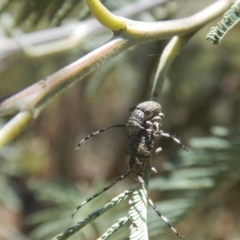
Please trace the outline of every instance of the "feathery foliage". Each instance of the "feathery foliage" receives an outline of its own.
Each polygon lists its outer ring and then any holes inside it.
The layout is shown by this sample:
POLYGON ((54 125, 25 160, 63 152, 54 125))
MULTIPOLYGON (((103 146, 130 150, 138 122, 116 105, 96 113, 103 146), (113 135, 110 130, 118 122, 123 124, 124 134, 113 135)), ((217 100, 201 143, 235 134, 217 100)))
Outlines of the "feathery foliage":
POLYGON ((207 38, 207 40, 213 44, 218 44, 230 30, 231 29, 240 21, 240 2, 237 2, 224 14, 223 19, 219 22, 217 26, 211 28, 211 29, 206 38, 207 38))
MULTIPOLYGON (((46 19, 49 19, 51 26, 57 26, 61 25, 63 21, 67 19, 67 17, 71 15, 73 18, 81 20, 87 17, 90 12, 88 7, 86 5, 85 1, 71 0, 51 0, 53 1, 43 0, 40 1, 36 0, 23 0, 18 3, 20 10, 17 14, 13 16, 15 20, 15 26, 21 26, 27 22, 29 26, 34 27, 42 21, 46 21, 46 19)), ((17 4, 13 1, 9 0, 6 0, 1 3, 0 8, 0 12, 13 8, 17 4)))
MULTIPOLYGON (((192 212, 200 212, 215 203, 216 199, 222 199, 226 194, 240 179, 239 173, 240 165, 239 159, 240 153, 240 146, 239 135, 234 136, 225 128, 226 135, 221 137, 214 136, 207 138, 197 138, 190 140, 191 150, 189 153, 181 150, 175 163, 165 165, 165 171, 158 176, 150 179, 150 192, 160 192, 165 196, 164 201, 154 201, 157 206, 172 223, 181 222, 188 215, 192 212)), ((86 218, 64 232, 56 236, 55 239, 66 239, 74 234, 87 225, 91 225, 93 220, 100 216, 111 209, 111 214, 104 217, 104 222, 104 226, 113 225, 98 239, 108 239, 111 235, 116 239, 123 239, 127 238, 127 228, 123 231, 118 230, 130 222, 131 239, 148 239, 148 232, 151 239, 158 239, 159 235, 170 231, 166 225, 157 215, 152 209, 149 213, 148 225, 145 217, 147 205, 141 191, 128 190, 114 198, 102 208, 92 213, 86 218), (112 224, 112 214, 116 215, 118 211, 113 209, 131 194, 132 196, 130 203, 131 207, 129 211, 129 216, 121 217, 116 223, 112 224)), ((56 206, 52 214, 42 215, 41 211, 33 215, 31 222, 37 224, 41 230, 44 224, 51 225, 54 221, 59 227, 59 218, 53 216, 62 216, 62 219, 70 219, 70 214, 73 208, 73 203, 79 202, 78 193, 72 189, 67 195, 63 190, 59 189, 54 197, 52 190, 47 190, 48 186, 36 188, 40 196, 44 196, 45 201, 55 201, 56 206), (37 222, 32 219, 38 219, 37 222)), ((40 234, 43 230, 35 232, 34 239, 43 239, 54 234, 53 228, 49 228, 48 231, 44 230, 45 235, 40 234)), ((216 134, 225 129, 213 128, 213 132, 216 134)), ((102 231, 103 225, 99 225, 98 233, 102 231)), ((82 209, 79 211, 83 214, 85 211, 82 209)), ((90 203, 89 209, 93 208, 90 203)), ((122 208, 121 213, 126 210, 122 208)))
MULTIPOLYGON (((150 181, 150 187, 149 194, 153 196, 154 202, 163 214, 168 217, 173 224, 181 222, 192 212, 200 211, 212 204, 213 205, 220 200, 226 198, 228 192, 239 180, 239 136, 234 136, 226 129, 227 135, 192 140, 190 153, 184 153, 180 152, 178 156, 174 156, 172 164, 168 163, 163 165, 163 171, 157 176, 150 181)), ((78 215, 72 221, 70 217, 72 211, 79 202, 81 197, 85 199, 85 195, 80 197, 78 191, 67 186, 54 186, 48 183, 29 187, 36 192, 38 199, 49 207, 34 214, 29 219, 29 225, 36 227, 32 233, 32 239, 48 239, 67 229, 64 233, 60 234, 56 238, 67 238, 71 235, 71 239, 92 239, 101 236, 100 239, 106 239, 112 237, 115 239, 128 239, 130 235, 134 240, 136 225, 140 233, 137 237, 144 239, 148 238, 148 234, 151 239, 159 239, 159 235, 168 232, 174 239, 174 236, 166 225, 157 215, 154 211, 150 210, 149 215, 148 225, 146 225, 146 217, 147 205, 144 198, 141 197, 141 191, 136 195, 134 194, 131 202, 131 208, 128 217, 122 217, 128 214, 120 194, 114 201, 113 207, 111 202, 101 209, 91 214, 84 220, 77 223, 78 215), (98 221, 97 217, 101 215, 103 212, 107 215, 101 217, 102 221, 95 224, 94 220, 98 221), (132 223, 131 233, 126 227, 132 223), (112 223, 115 216, 116 223, 112 223), (87 227, 91 231, 84 231, 87 227), (103 229, 108 229, 103 233, 103 229)), ((13 16, 17 21, 18 26, 27 22, 31 25, 37 25, 47 14, 54 25, 59 25, 71 14, 76 14, 86 17, 87 11, 79 12, 73 12, 79 5, 85 3, 71 0, 55 1, 33 1, 25 0, 18 5, 26 4, 22 8, 22 13, 13 16)), ((132 95, 132 88, 131 84, 134 85, 134 92, 138 92, 141 84, 146 90, 149 85, 149 76, 151 71, 147 72, 146 83, 141 82, 140 78, 141 72, 135 69, 132 71, 126 71, 132 67, 126 60, 125 66, 129 68, 122 68, 121 71, 122 82, 128 87, 124 91, 125 95, 132 95), (138 82, 133 82, 132 77, 134 70, 138 72, 138 82)), ((62 149, 66 148, 66 138, 68 142, 72 138, 63 134, 61 137, 53 140, 52 136, 56 130, 58 125, 60 130, 64 128, 61 121, 64 117, 58 116, 54 121, 54 126, 48 128, 48 124, 44 124, 44 129, 48 129, 49 133, 46 138, 49 145, 49 149, 53 149, 59 144, 57 148, 57 154, 54 160, 61 158, 62 149)), ((90 91, 86 92, 90 95, 97 95, 97 90, 106 88, 112 95, 112 89, 108 90, 109 82, 103 82, 103 76, 113 69, 113 63, 111 63, 101 72, 93 75, 96 79, 89 87, 90 91)), ((189 92, 193 91, 190 83, 183 92, 176 83, 175 92, 179 93, 178 97, 183 103, 189 96, 189 92)), ((7 199, 14 199, 20 205, 21 203, 14 191, 13 194, 6 194, 0 197, 5 206, 11 202, 7 199)), ((141 46, 136 54, 134 61, 142 64, 140 68, 148 69, 138 54, 144 49, 141 46)), ((89 203, 80 211, 81 215, 87 216, 94 206, 89 203)), ((11 193, 11 187, 9 190, 4 177, 0 181, 1 190, 5 193, 6 189, 11 193)), ((50 77, 38 83, 35 86, 47 87, 50 77)), ((126 106, 126 101, 133 101, 133 99, 127 100, 121 95, 120 104, 114 107, 118 108, 121 104, 126 106)), ((72 164, 73 160, 68 154, 65 158, 69 161, 61 168, 65 168, 72 164)), ((3 10, 11 6, 12 1, 5 1, 1 6, 3 10)), ((212 82, 204 85, 204 93, 211 91, 212 82)), ((97 204, 103 205, 110 199, 105 192, 106 198, 103 202, 100 199, 97 204)), ((95 62, 96 66, 100 66, 105 62, 109 60, 102 58, 99 62, 95 62)), ((68 129, 71 124, 71 116, 63 112, 68 118, 68 129)), ((21 107, 28 106, 28 104, 21 104, 20 100, 16 105, 21 107)), ((97 121, 101 121, 103 113, 97 115, 97 121)), ((75 79, 79 78, 78 73, 70 76, 75 79)), ((146 96, 143 93, 138 95, 140 100, 146 96)), ((108 93, 104 92, 104 97, 107 95, 106 102, 109 103, 108 93)), ((207 21, 202 15, 203 21, 208 22, 210 18, 208 14, 207 21)), ((115 62, 117 66, 123 60, 121 59, 115 62)), ((95 122, 92 112, 90 121, 95 122)), ((99 190, 99 186, 92 186, 96 191, 99 190)), ((33 147, 29 141, 26 148, 33 147)), ((84 59, 95 61, 95 59, 86 57, 84 59)), ((51 58, 47 63, 55 64, 51 58)), ((113 41, 121 39, 116 35, 113 41)), ((59 74, 57 80, 60 80, 63 74, 59 74)), ((179 112, 173 106, 172 112, 179 112)), ((46 172, 42 172, 38 175, 45 176, 46 172)), ((33 159, 24 156, 29 162, 33 159)), ((58 170, 50 168, 50 171, 57 172, 58 170)), ((113 78, 114 74, 110 73, 109 78, 113 78)), ((184 230, 180 230, 181 233, 187 235, 184 230)), ((124 40, 128 33, 123 33, 124 40)), ((106 54, 103 56, 109 56, 109 52, 105 51, 106 54)), ((74 134, 79 127, 75 126, 74 134)), ((126 190, 123 195, 127 192, 132 192, 132 190, 126 190)), ((21 111, 17 106, 14 110, 21 111)), ((190 100, 189 107, 194 102, 190 100)), ((0 171, 7 172, 2 167, 0 171)), ((29 110, 34 112, 30 105, 29 110)), ((111 104, 119 102, 114 100, 111 104)), ((60 168, 56 163, 55 168, 60 168)), ((118 53, 123 49, 117 49, 118 53)), ((79 58, 79 52, 75 53, 79 58)), ((174 102, 172 95, 170 100, 174 102)), ((207 103, 204 107, 210 107, 207 103)), ((193 84, 194 75, 191 79, 193 84)), ((195 114, 197 109, 194 105, 195 114)), ((77 62, 72 65, 77 66, 77 62)), ((92 70, 95 66, 90 66, 92 70)), ((29 78, 24 76, 24 80, 29 78)), ((30 99, 28 95, 23 95, 30 99)), ((61 105, 62 110, 65 105, 61 105)), ((71 107, 64 108, 70 110, 71 107)), ((75 174, 71 173, 71 178, 75 174)), ((95 43, 95 34, 93 39, 95 43)), ((29 60, 28 64, 32 66, 29 60)), ((58 161, 59 166, 62 163, 58 161)), ((116 87, 119 92, 120 88, 116 87)), ((79 103, 85 102, 80 100, 79 103)), ((194 32, 197 30, 192 28, 194 32)), ((123 115, 123 111, 119 114, 123 115)), ((177 119, 179 115, 176 113, 177 119)))

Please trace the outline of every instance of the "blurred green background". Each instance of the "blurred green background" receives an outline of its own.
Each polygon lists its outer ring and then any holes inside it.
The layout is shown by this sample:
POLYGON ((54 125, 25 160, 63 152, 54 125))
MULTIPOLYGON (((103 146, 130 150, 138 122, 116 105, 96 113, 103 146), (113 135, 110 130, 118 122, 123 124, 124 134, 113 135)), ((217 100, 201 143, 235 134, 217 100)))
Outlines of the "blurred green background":
MULTIPOLYGON (((49 239, 73 225, 126 189, 134 187, 137 183, 128 178, 116 185, 96 200, 88 204, 71 219, 71 214, 77 205, 127 171, 127 157, 125 153, 127 139, 121 129, 110 130, 87 141, 78 152, 74 151, 76 144, 84 137, 92 132, 117 123, 127 122, 129 108, 142 101, 149 100, 152 82, 161 53, 168 40, 164 40, 135 47, 123 53, 60 95, 46 106, 37 119, 13 142, 0 151, 0 239, 49 239)), ((154 158, 153 164, 158 171, 150 182, 151 196, 156 203, 163 201, 160 209, 188 239, 231 240, 240 239, 240 73, 240 25, 236 25, 218 46, 214 46, 205 40, 211 26, 215 26, 219 18, 196 33, 186 46, 179 54, 171 66, 160 100, 164 115, 163 130, 177 136, 190 149, 190 153, 183 153, 175 143, 165 138, 161 139, 157 145, 163 148, 162 152, 154 158)), ((29 33, 46 29, 58 25, 67 25, 92 17, 83 2, 66 0, 56 1, 27 1, 11 1, 1 2, 0 43, 0 98, 4 98, 44 78, 81 57, 104 43, 111 35, 110 31, 98 34, 76 47, 68 51, 36 58, 32 58, 20 51, 12 53, 6 51, 8 44, 19 30, 22 38, 29 33), (6 19, 1 16, 10 16, 16 23, 15 27, 6 28, 6 19)), ((207 0, 201 1, 170 1, 170 2, 137 15, 135 19, 147 21, 178 18, 188 16, 213 2, 207 0)), ((96 239, 117 219, 127 214, 129 206, 126 201, 69 239, 96 239)), ((150 239, 175 239, 174 235, 153 211, 149 209, 149 231, 150 239)), ((116 3, 105 0, 104 4, 112 11, 138 1, 127 0, 116 3)), ((125 226, 114 239, 127 239, 129 229, 125 226)), ((2 126, 10 118, 1 118, 0 123, 2 126)))

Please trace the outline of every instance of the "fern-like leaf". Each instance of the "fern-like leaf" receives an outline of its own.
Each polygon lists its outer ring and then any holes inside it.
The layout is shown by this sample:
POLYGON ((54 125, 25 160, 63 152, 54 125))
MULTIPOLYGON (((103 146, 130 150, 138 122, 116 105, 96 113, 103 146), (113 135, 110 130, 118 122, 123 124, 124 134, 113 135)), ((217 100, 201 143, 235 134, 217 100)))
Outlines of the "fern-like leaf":
POLYGON ((132 240, 147 240, 148 238, 147 218, 147 200, 144 194, 142 189, 134 192, 132 198, 129 202, 132 205, 129 211, 129 218, 132 222, 131 226, 130 227, 130 235, 129 239, 132 240))
POLYGON ((129 218, 128 217, 124 217, 120 219, 119 220, 119 221, 111 226, 101 237, 96 240, 106 240, 113 235, 113 234, 127 223, 129 222, 129 218))
POLYGON ((224 15, 223 19, 219 22, 217 26, 211 28, 211 29, 206 38, 208 38, 206 39, 214 44, 218 44, 221 41, 228 31, 236 25, 240 20, 240 2, 238 2, 232 6, 224 15))
POLYGON ((79 3, 79 0, 68 0, 64 2, 62 6, 56 13, 53 18, 52 22, 51 23, 52 26, 59 26, 64 18, 67 16, 76 5, 77 4, 79 3))
POLYGON ((77 232, 89 223, 93 221, 104 213, 106 212, 118 204, 126 199, 134 190, 130 189, 125 191, 116 197, 114 198, 102 208, 94 212, 88 216, 88 217, 81 221, 77 223, 78 224, 74 226, 67 229, 67 230, 60 234, 53 238, 55 239, 52 240, 63 240, 67 239, 71 236, 77 232))

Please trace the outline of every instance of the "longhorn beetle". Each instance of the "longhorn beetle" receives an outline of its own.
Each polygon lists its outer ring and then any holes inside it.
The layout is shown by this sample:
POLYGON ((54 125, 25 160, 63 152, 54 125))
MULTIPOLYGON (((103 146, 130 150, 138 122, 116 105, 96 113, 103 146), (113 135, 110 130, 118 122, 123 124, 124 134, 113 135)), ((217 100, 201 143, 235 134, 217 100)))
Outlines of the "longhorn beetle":
MULTIPOLYGON (((106 191, 118 182, 122 180, 128 176, 130 176, 138 181, 142 187, 145 196, 151 206, 155 211, 172 230, 178 237, 182 237, 165 216, 163 216, 156 206, 149 197, 145 185, 144 178, 144 171, 148 166, 147 159, 151 156, 156 154, 160 152, 161 148, 154 150, 154 146, 156 142, 161 136, 165 137, 170 138, 178 144, 185 150, 188 151, 188 150, 180 141, 180 140, 173 136, 160 130, 162 123, 162 119, 164 116, 161 109, 161 105, 159 103, 152 101, 147 101, 139 104, 131 108, 130 109, 130 114, 128 120, 126 124, 117 124, 100 130, 89 135, 80 141, 75 150, 78 150, 81 145, 90 138, 97 134, 101 133, 111 128, 118 128, 122 127, 128 139, 128 143, 126 151, 126 154, 129 155, 128 166, 128 171, 126 174, 122 175, 116 179, 113 183, 106 187, 101 191, 95 194, 86 200, 80 205, 78 206, 72 214, 72 218, 77 210, 78 210, 87 203, 101 194, 106 191)), ((155 168, 150 166, 152 171, 156 172, 155 168)))

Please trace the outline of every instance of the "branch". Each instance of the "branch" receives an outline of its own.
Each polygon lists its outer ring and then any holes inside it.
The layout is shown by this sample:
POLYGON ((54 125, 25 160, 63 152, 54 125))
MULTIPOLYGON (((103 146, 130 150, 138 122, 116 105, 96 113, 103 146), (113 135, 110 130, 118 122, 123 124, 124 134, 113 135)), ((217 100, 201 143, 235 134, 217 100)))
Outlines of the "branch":
MULTIPOLYGON (((14 38, 0 38, 0 50, 2 59, 16 53, 23 51, 30 57, 38 57, 66 51, 80 45, 80 44, 94 36, 101 33, 106 32, 107 29, 102 25, 94 18, 88 19, 80 22, 49 29, 43 30, 36 32, 26 34, 22 32, 21 34, 16 35, 15 30, 16 27, 10 26, 11 16, 3 13, 0 16, 0 20, 3 26, 7 29, 9 33, 14 38)), ((168 2, 168 0, 155 0, 153 1, 145 0, 130 5, 117 10, 113 12, 115 15, 119 15, 127 18, 131 18, 144 11, 147 11, 155 7, 168 2)))
POLYGON ((55 73, 25 89, 0 103, 0 116, 4 116, 12 114, 16 114, 17 112, 26 110, 38 113, 40 108, 43 107, 46 102, 51 99, 64 90, 72 84, 82 79, 96 69, 114 57, 128 48, 133 45, 133 43, 122 38, 117 38, 110 41, 101 47, 97 49, 55 73))
POLYGON ((99 0, 85 0, 85 1, 89 7, 92 12, 92 13, 101 24, 112 30, 121 30, 126 29, 126 21, 124 18, 116 16, 106 9, 99 0))
POLYGON ((29 125, 29 123, 33 120, 33 116, 31 113, 27 111, 24 111, 19 113, 7 123, 4 127, 0 129, 0 148, 12 140, 22 132, 25 127, 29 125))
MULTIPOLYGON (((158 22, 145 22, 133 21, 126 18, 126 31, 125 31, 130 39, 133 38, 140 43, 149 42, 171 37, 175 35, 184 35, 191 32, 196 30, 201 27, 208 22, 212 20, 221 14, 227 9, 233 4, 234 0, 221 0, 217 1, 208 7, 189 17, 181 19, 158 22)), ((88 0, 92 2, 92 4, 88 6, 93 13, 100 7, 97 5, 101 4, 98 0, 88 0)), ((105 22, 105 14, 109 14, 104 12, 104 14, 99 14, 98 17, 99 20, 105 22)), ((110 29, 119 31, 123 29, 120 24, 118 29, 110 29)), ((115 16, 116 23, 119 17, 115 16)))
POLYGON ((7 99, 0 104, 0 116, 5 116, 11 114, 15 114, 22 111, 27 111, 32 113, 34 117, 36 117, 45 104, 51 99, 66 89, 71 85, 82 79, 89 74, 125 50, 135 45, 172 37, 176 35, 185 35, 197 30, 204 25, 228 9, 233 1, 229 0, 222 0, 216 2, 203 10, 189 17, 177 20, 158 22, 140 22, 128 20, 126 18, 127 29, 104 45, 55 73, 7 99))
POLYGON ((151 94, 151 100, 156 101, 157 101, 158 98, 161 92, 166 75, 170 65, 176 57, 182 48, 186 45, 189 40, 193 35, 192 33, 184 36, 176 36, 171 39, 171 40, 164 49, 161 55, 157 69, 154 80, 154 82, 151 94))

